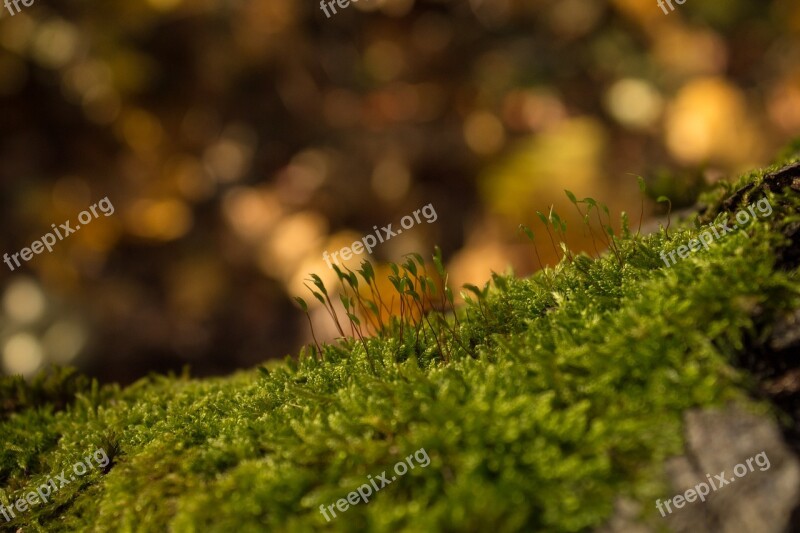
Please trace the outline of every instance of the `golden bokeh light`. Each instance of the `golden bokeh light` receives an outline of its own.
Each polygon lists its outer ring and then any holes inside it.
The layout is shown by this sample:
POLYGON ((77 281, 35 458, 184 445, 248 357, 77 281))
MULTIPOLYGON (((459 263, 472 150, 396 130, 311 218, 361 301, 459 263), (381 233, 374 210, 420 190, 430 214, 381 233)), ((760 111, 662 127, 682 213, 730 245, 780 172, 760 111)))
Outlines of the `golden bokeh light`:
POLYGON ((300 261, 307 255, 316 250, 328 229, 327 220, 316 212, 310 211, 302 211, 288 216, 281 219, 262 244, 259 257, 259 263, 263 271, 284 280, 290 279, 300 261))
POLYGON ((523 90, 513 90, 507 93, 503 105, 503 119, 510 129, 518 131, 536 131, 553 126, 567 118, 567 112, 560 98, 550 90, 542 88, 523 90))
POLYGON ((155 200, 143 199, 134 202, 127 214, 127 228, 130 233, 143 238, 161 241, 170 241, 180 238, 190 230, 193 224, 193 217, 192 212, 182 200, 170 198, 155 200))
POLYGON ((583 117, 566 120, 549 129, 517 142, 513 150, 485 172, 480 183, 483 196, 492 212, 506 215, 515 220, 525 220, 534 205, 542 211, 555 199, 564 200, 563 189, 568 188, 586 195, 593 194, 600 196, 605 187, 601 182, 602 159, 607 149, 607 134, 603 126, 593 118, 583 117))
POLYGON ((661 66, 669 71, 684 75, 717 74, 723 72, 728 63, 728 53, 724 42, 720 36, 712 30, 691 28, 669 24, 655 26, 655 33, 654 58, 661 66))
POLYGON ((324 183, 330 172, 331 163, 329 155, 321 150, 313 149, 307 149, 295 155, 289 164, 278 172, 276 176, 276 190, 279 197, 284 204, 292 206, 302 206, 308 202, 319 187, 324 183))
POLYGON ((484 111, 478 111, 469 115, 465 121, 464 126, 464 137, 467 144, 471 150, 480 155, 491 155, 496 153, 503 147, 505 140, 505 131, 503 126, 499 119, 492 113, 484 111))
POLYGON ((227 127, 218 141, 206 149, 203 159, 207 169, 219 182, 226 183, 238 181, 249 170, 257 139, 255 133, 248 127, 242 124, 234 124, 227 127))
POLYGON ((91 91, 100 88, 105 88, 107 89, 112 87, 112 73, 110 68, 107 63, 97 60, 85 60, 77 63, 64 71, 62 78, 62 85, 64 89, 64 93, 72 102, 80 102, 85 95, 91 91))
POLYGON ((556 32, 569 38, 577 38, 589 32, 598 24, 604 11, 604 3, 588 0, 562 0, 552 4, 548 13, 548 20, 556 32))
POLYGON ((196 157, 184 154, 180 154, 173 157, 165 163, 164 174, 167 180, 175 183, 179 192, 190 202, 200 202, 212 198, 217 189, 217 184, 196 157))
POLYGON ((13 17, 13 23, 9 24, 11 20, 7 18, 4 20, 0 19, 0 23, 2 23, 2 31, 0 31, 0 43, 4 48, 21 56, 25 53, 33 40, 37 27, 37 22, 26 13, 22 12, 17 14, 13 17))
POLYGON ((646 129, 654 126, 656 121, 660 118, 664 104, 663 98, 653 85, 644 80, 627 78, 618 81, 612 85, 606 94, 605 103, 609 112, 617 121, 626 126, 636 129, 646 129))
POLYGON ((42 318, 46 308, 46 300, 44 294, 38 285, 31 279, 24 277, 16 277, 11 282, 3 294, 3 308, 5 313, 10 320, 20 324, 26 324, 35 322, 42 318))
POLYGON ((273 225, 283 215, 283 209, 275 194, 263 188, 237 187, 227 192, 223 201, 223 212, 227 221, 240 238, 253 242, 261 239, 273 225))
POLYGON ((708 77, 694 80, 682 87, 674 99, 667 114, 665 128, 666 143, 672 155, 684 163, 697 164, 709 161, 743 165, 758 159, 761 154, 761 144, 759 140, 759 126, 751 119, 743 92, 720 77, 708 77))
POLYGON ((86 329, 74 320, 66 319, 56 322, 47 329, 42 339, 42 344, 47 357, 48 361, 59 364, 67 364, 73 361, 81 352, 85 346, 88 339, 86 329))
POLYGON ((34 38, 32 53, 34 58, 43 66, 51 68, 58 68, 64 66, 74 58, 78 50, 80 42, 80 34, 75 26, 71 23, 61 19, 51 19, 40 26, 34 38))
POLYGON ((771 96, 768 100, 768 111, 771 120, 783 130, 790 134, 797 135, 800 131, 800 71, 796 71, 778 82, 773 89, 771 96))
POLYGON ((18 333, 9 337, 4 344, 2 358, 4 370, 7 374, 20 374, 26 377, 32 376, 40 367, 44 360, 44 356, 41 344, 36 337, 28 333, 18 333))

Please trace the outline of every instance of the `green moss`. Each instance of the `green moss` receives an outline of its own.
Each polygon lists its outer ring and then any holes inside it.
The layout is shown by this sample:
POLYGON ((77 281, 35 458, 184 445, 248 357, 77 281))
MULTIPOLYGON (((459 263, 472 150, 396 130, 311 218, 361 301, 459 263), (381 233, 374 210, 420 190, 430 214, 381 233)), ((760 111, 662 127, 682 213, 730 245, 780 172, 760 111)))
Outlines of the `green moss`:
MULTIPOLYGON (((391 323, 377 336, 323 347, 322 357, 312 348, 296 359, 223 378, 149 377, 124 390, 108 387, 48 385, 64 394, 19 394, 7 378, 0 386, 4 393, 0 500, 5 504, 102 446, 115 458, 107 473, 95 470, 55 492, 53 501, 21 514, 9 525, 31 531, 307 531, 327 528, 338 530, 578 531, 602 524, 609 517, 615 497, 625 495, 644 502, 646 510, 665 489, 661 475, 664 458, 682 451, 682 412, 688 408, 746 400, 750 381, 730 364, 745 347, 745 337, 762 333, 755 321, 800 304, 798 273, 775 268, 775 250, 785 243, 780 230, 797 215, 798 198, 789 193, 769 193, 774 213, 667 268, 658 255, 699 235, 692 223, 641 238, 627 232, 616 240, 616 252, 597 260, 580 255, 526 279, 496 275, 494 285, 453 316, 425 323, 411 316, 391 323), (327 523, 318 508, 329 505, 421 447, 431 456, 430 466, 417 468, 327 523)), ((713 208, 726 194, 720 190, 706 198, 713 208)), ((745 177, 743 183, 760 183, 764 171, 745 177)), ((410 271, 407 266, 396 273, 398 280, 410 271)))

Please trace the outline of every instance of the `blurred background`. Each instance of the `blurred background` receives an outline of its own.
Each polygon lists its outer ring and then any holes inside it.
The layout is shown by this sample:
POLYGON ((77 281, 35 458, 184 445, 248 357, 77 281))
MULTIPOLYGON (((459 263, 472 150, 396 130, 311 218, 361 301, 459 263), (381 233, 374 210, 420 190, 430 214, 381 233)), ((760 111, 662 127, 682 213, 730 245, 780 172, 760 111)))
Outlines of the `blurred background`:
MULTIPOLYGON (((336 250, 430 203, 439 215, 378 246, 370 258, 381 265, 414 251, 429 257, 436 243, 443 249, 454 286, 484 282, 493 270, 527 274, 539 267, 529 243, 518 235, 518 223, 534 224, 535 210, 547 211, 552 203, 568 222, 571 248, 592 251, 586 232, 577 228, 563 189, 606 202, 616 216, 625 209, 635 230, 642 206, 634 174, 645 176, 651 197, 668 194, 676 209, 691 204, 698 189, 771 159, 778 148, 800 132, 800 4, 794 0, 689 0, 666 16, 654 0, 362 0, 328 18, 313 0, 136 0, 96 2, 37 1, 13 16, 4 9, 0 15, 0 208, 2 253, 16 253, 50 230, 107 196, 115 208, 13 272, 0 266, 0 364, 3 372, 30 375, 47 363, 73 364, 104 381, 129 382, 146 374, 190 367, 193 375, 223 374, 293 353, 310 338, 303 314, 291 303, 311 271, 332 279, 321 252, 336 250)), ((323 333, 329 324, 316 308, 311 312, 323 333)), ((644 218, 658 215, 657 206, 648 198, 644 218)))

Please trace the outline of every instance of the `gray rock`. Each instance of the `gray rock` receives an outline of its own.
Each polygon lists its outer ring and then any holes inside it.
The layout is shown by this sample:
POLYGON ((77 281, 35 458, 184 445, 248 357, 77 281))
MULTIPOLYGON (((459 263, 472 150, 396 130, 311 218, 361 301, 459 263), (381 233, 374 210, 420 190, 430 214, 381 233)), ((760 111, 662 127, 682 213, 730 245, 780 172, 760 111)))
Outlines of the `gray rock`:
POLYGON ((685 454, 667 461, 666 473, 671 489, 668 498, 674 498, 704 482, 710 490, 704 501, 696 499, 677 508, 672 504, 670 514, 663 500, 664 518, 656 511, 654 520, 650 509, 645 512, 646 522, 642 522, 641 505, 622 498, 616 502, 614 515, 605 526, 599 529, 599 533, 647 533, 660 530, 665 526, 677 533, 782 533, 791 530, 790 521, 793 512, 800 502, 800 463, 785 442, 777 425, 769 418, 752 414, 733 406, 722 409, 692 410, 685 414, 686 441, 685 454), (717 476, 723 474, 728 484, 722 485, 717 476), (735 467, 742 476, 738 478, 734 473, 735 467), (746 460, 757 457, 750 461, 751 471, 746 460), (712 482, 717 490, 711 488, 712 482))
POLYGON ((654 529, 640 521, 642 510, 641 504, 633 500, 626 498, 619 498, 614 505, 614 513, 608 523, 596 530, 596 533, 652 533, 654 529))
POLYGON ((792 511, 797 505, 800 494, 800 464, 785 442, 777 426, 772 420, 746 412, 734 407, 729 407, 723 410, 688 411, 686 415, 686 455, 668 461, 667 473, 676 495, 702 482, 708 483, 708 475, 715 485, 722 485, 716 476, 723 472, 728 484, 712 489, 704 502, 698 500, 672 512, 666 517, 671 530, 678 532, 713 531, 723 533, 758 532, 769 533, 786 531, 792 511), (753 460, 751 472, 745 461, 760 454, 761 467, 753 460), (736 477, 733 470, 740 464, 744 465, 738 472, 748 471, 741 477, 736 477))

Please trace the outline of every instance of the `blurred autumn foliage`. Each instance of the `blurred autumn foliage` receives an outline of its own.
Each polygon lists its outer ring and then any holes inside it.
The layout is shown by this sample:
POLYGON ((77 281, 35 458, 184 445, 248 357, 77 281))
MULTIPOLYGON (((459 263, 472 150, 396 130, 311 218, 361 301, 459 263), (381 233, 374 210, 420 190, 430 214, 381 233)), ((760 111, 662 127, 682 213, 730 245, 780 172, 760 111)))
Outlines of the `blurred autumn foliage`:
POLYGON ((0 188, 3 252, 15 252, 106 195, 117 212, 88 226, 14 273, 2 270, 2 365, 5 372, 30 374, 47 361, 76 364, 100 378, 129 381, 149 371, 178 370, 187 363, 197 375, 221 373, 293 352, 309 337, 301 315, 290 303, 311 271, 332 280, 320 253, 341 247, 429 202, 436 207, 438 218, 376 248, 373 259, 381 263, 415 250, 428 255, 436 243, 444 249, 454 285, 484 282, 492 269, 528 272, 538 266, 516 229, 519 222, 535 226, 534 212, 554 205, 572 226, 573 248, 589 250, 590 244, 571 219, 563 189, 601 200, 639 222, 640 198, 633 174, 644 175, 653 195, 669 195, 676 206, 687 205, 704 184, 765 161, 800 128, 800 5, 796 1, 690 0, 667 16, 652 0, 363 0, 327 20, 316 3, 293 0, 136 0, 83 3, 41 0, 13 17, 5 10, 0 18, 0 188))

